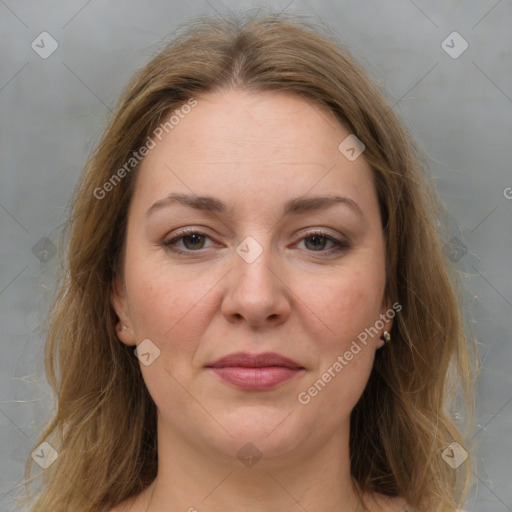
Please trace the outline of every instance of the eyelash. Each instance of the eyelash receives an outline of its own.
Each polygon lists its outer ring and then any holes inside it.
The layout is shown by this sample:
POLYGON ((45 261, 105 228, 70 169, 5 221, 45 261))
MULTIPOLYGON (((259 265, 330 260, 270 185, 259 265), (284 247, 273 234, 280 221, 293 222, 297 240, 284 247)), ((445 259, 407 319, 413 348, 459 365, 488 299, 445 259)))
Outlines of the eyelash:
MULTIPOLYGON (((344 240, 340 240, 324 232, 317 230, 313 230, 306 233, 299 241, 299 242, 313 236, 319 236, 326 239, 335 245, 330 250, 307 251, 313 253, 326 253, 331 254, 340 252, 350 248, 350 246, 348 242, 344 240)), ((178 254, 186 254, 199 253, 204 249, 192 250, 185 250, 177 248, 174 244, 187 236, 194 234, 211 239, 207 234, 197 229, 185 229, 176 236, 169 240, 163 242, 163 245, 169 250, 178 254)))

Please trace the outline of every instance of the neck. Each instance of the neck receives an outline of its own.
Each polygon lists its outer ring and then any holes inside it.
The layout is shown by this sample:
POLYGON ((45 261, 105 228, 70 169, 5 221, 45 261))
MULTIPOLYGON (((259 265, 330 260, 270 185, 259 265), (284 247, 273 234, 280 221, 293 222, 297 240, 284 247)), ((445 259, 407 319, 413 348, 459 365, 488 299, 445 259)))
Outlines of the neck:
POLYGON ((194 512, 232 512, 242 510, 249 512, 268 512, 286 510, 301 512, 315 510, 326 512, 355 512, 362 509, 351 479, 348 446, 348 426, 342 428, 330 441, 319 446, 312 446, 308 453, 291 453, 273 458, 264 456, 252 465, 245 465, 237 458, 229 457, 225 454, 208 452, 204 447, 192 446, 173 431, 158 424, 158 455, 159 465, 158 474, 153 484, 147 489, 144 509, 148 512, 165 512, 171 510, 194 512))

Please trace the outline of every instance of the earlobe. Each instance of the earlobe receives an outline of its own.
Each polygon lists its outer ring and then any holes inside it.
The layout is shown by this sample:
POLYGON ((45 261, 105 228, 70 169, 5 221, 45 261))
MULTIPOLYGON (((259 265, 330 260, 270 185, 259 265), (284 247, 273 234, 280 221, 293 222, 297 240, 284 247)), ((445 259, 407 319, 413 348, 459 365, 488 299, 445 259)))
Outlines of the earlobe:
POLYGON ((132 346, 136 345, 135 338, 132 330, 127 325, 123 324, 120 319, 116 325, 116 330, 118 339, 123 343, 127 345, 132 346))
POLYGON ((384 330, 381 336, 381 340, 385 341, 383 342, 386 343, 387 343, 391 341, 391 337, 390 333, 386 330, 384 330))
POLYGON ((394 318, 399 310, 395 310, 395 304, 392 306, 388 306, 380 316, 380 321, 378 326, 381 332, 378 342, 378 349, 383 347, 391 342, 391 335, 390 333, 394 322, 394 318))

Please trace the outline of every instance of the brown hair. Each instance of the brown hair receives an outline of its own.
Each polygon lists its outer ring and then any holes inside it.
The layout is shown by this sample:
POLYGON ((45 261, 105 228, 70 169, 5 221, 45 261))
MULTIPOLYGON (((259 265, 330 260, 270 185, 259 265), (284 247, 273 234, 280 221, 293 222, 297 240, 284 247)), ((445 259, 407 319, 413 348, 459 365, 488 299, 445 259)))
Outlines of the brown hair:
MULTIPOLYGON (((46 373, 58 400, 56 413, 33 447, 46 440, 58 451, 58 459, 43 472, 44 487, 31 511, 71 510, 78 512, 106 510, 146 489, 157 474, 156 407, 145 385, 133 349, 118 341, 115 329, 117 317, 109 300, 115 275, 121 274, 127 212, 133 191, 136 167, 109 188, 108 198, 99 199, 96 193, 140 148, 166 115, 193 98, 218 89, 239 88, 251 91, 278 91, 296 94, 327 109, 366 145, 364 157, 373 170, 387 244, 387 297, 403 306, 392 327, 392 342, 377 353, 373 369, 364 393, 352 413, 350 440, 352 476, 358 490, 403 497, 418 511, 451 511, 463 504, 472 470, 468 460, 455 471, 443 459, 440 452, 454 441, 464 446, 459 431, 446 410, 456 378, 471 403, 472 366, 456 290, 437 230, 439 203, 425 176, 425 161, 377 87, 329 29, 298 16, 269 14, 229 19, 200 19, 193 22, 130 81, 96 150, 88 162, 74 197, 66 232, 69 236, 65 273, 52 308, 46 346, 46 373)), ((33 464, 29 458, 24 476, 29 480, 33 464)))

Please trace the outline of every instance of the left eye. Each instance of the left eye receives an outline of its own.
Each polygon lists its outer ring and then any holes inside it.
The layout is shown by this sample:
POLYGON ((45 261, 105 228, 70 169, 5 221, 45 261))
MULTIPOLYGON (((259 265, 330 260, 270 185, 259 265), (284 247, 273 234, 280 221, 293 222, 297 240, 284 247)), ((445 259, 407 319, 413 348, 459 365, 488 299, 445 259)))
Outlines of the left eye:
POLYGON ((322 233, 310 233, 301 239, 301 243, 303 241, 306 248, 314 251, 322 251, 326 249, 337 247, 341 245, 340 241, 332 237, 322 233), (331 247, 326 247, 329 243, 332 244, 331 247))

